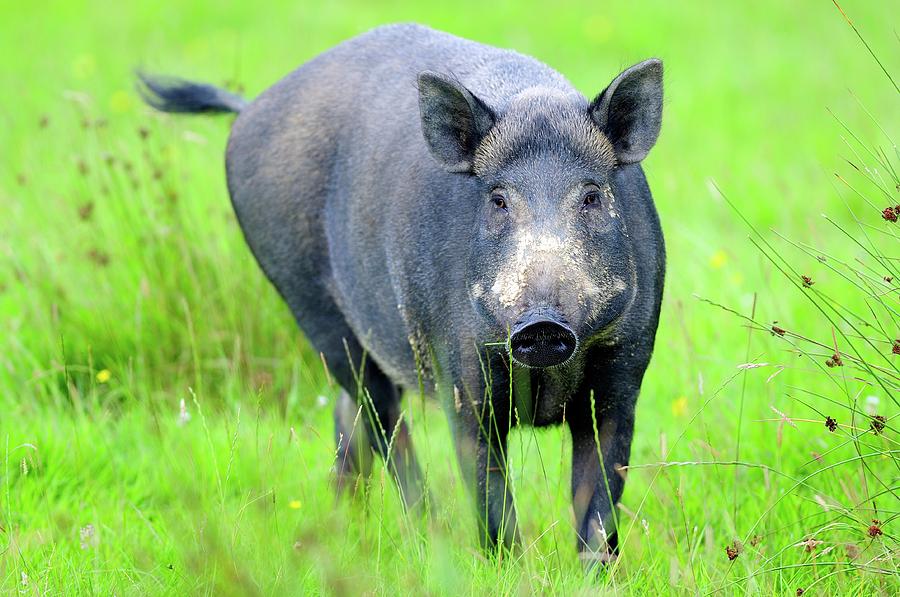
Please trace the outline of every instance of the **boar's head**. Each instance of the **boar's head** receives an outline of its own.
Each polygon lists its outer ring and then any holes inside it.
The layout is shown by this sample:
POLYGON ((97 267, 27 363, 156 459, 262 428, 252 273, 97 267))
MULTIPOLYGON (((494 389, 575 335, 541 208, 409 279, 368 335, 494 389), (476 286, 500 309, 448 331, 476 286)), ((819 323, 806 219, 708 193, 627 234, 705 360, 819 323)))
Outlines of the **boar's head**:
POLYGON ((580 94, 555 87, 531 87, 513 96, 499 114, 454 78, 431 72, 419 74, 419 100, 424 136, 430 151, 444 169, 471 178, 474 197, 464 198, 477 213, 477 225, 472 232, 466 281, 468 294, 487 331, 486 336, 508 341, 511 356, 526 367, 549 367, 563 364, 611 325, 635 296, 637 279, 626 215, 629 201, 650 200, 624 188, 640 170, 628 167, 641 161, 655 143, 660 129, 662 105, 662 63, 651 59, 625 70, 590 104, 580 94))

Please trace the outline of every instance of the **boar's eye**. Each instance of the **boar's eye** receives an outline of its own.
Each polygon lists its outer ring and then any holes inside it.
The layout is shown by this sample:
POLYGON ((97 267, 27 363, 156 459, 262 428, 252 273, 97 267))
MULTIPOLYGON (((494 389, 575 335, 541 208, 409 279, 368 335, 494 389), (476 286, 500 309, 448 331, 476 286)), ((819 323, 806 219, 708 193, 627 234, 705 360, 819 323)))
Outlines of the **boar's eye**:
POLYGON ((585 208, 593 206, 599 204, 601 197, 599 190, 595 187, 589 187, 585 192, 583 196, 583 202, 582 206, 585 208))
POLYGON ((507 210, 506 198, 501 192, 494 191, 491 195, 491 200, 495 206, 499 209, 507 210))

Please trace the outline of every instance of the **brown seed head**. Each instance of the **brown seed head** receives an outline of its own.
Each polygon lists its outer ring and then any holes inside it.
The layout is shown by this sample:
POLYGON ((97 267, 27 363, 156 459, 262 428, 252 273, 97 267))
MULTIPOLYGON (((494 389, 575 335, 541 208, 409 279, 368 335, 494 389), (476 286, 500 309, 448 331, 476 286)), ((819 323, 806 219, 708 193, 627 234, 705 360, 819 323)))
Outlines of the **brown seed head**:
POLYGON ((800 543, 804 548, 807 553, 812 553, 821 542, 811 537, 800 543))
POLYGON ((810 277, 806 275, 802 275, 801 278, 802 278, 803 286, 807 288, 811 287, 814 283, 814 282, 810 277))
POLYGON ((834 432, 836 430, 837 426, 836 420, 829 416, 826 416, 825 425, 827 429, 831 432, 834 432))
POLYGON ((879 434, 883 431, 886 425, 886 417, 882 415, 875 415, 872 419, 870 426, 871 429, 874 433, 879 434))
POLYGON ((897 222, 898 218, 898 213, 893 206, 889 206, 884 208, 882 212, 882 218, 887 221, 892 222, 897 222))
POLYGON ((97 265, 101 267, 105 267, 109 264, 110 258, 109 254, 99 249, 93 248, 88 253, 88 258, 97 265))
POLYGON ((94 204, 92 201, 88 201, 80 206, 78 209, 78 216, 82 221, 86 221, 90 219, 93 213, 94 209, 94 204))
POLYGON ((872 524, 868 529, 867 533, 873 539, 884 534, 881 528, 881 523, 878 519, 873 519, 872 524))

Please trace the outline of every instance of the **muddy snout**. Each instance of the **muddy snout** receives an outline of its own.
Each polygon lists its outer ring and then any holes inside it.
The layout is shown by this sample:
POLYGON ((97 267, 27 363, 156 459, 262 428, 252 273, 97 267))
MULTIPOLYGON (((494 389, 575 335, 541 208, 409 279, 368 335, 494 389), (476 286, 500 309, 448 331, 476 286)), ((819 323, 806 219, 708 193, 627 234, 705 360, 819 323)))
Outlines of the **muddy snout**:
POLYGON ((562 318, 551 312, 543 312, 527 316, 517 324, 510 337, 509 343, 511 356, 520 364, 533 368, 543 368, 559 365, 567 361, 576 350, 578 341, 575 334, 562 318))

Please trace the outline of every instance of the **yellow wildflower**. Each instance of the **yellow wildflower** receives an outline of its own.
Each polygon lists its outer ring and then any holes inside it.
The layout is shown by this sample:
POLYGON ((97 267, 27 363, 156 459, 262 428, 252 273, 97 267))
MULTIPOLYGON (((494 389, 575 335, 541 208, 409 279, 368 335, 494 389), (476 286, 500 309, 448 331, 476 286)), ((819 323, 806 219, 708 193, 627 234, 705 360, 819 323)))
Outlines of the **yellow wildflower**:
POLYGON ((721 269, 727 263, 728 259, 727 253, 723 250, 719 249, 712 254, 709 260, 710 266, 714 269, 721 269))
POLYGON ((113 112, 120 113, 128 112, 132 106, 132 98, 130 94, 123 90, 118 90, 111 95, 109 102, 109 107, 113 112))
POLYGON ((677 417, 682 417, 687 413, 688 405, 688 399, 684 396, 680 396, 672 402, 671 407, 672 414, 677 417))
POLYGON ((301 508, 301 504, 300 500, 291 500, 289 503, 289 507, 296 510, 301 508))
POLYGON ((93 75, 96 70, 96 62, 94 56, 90 54, 81 54, 72 62, 72 72, 75 77, 79 79, 85 79, 93 75))
POLYGON ((583 31, 585 36, 593 42, 600 43, 606 42, 610 39, 613 29, 612 24, 609 19, 601 15, 594 14, 586 18, 583 23, 583 31))
POLYGON ((104 384, 108 382, 111 378, 111 372, 107 369, 103 369, 98 371, 96 375, 96 379, 99 383, 104 384))

